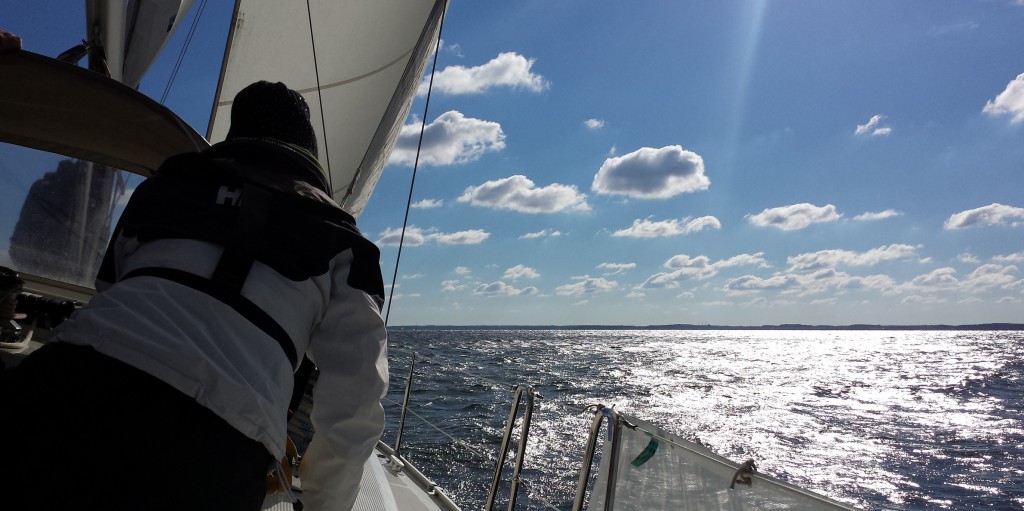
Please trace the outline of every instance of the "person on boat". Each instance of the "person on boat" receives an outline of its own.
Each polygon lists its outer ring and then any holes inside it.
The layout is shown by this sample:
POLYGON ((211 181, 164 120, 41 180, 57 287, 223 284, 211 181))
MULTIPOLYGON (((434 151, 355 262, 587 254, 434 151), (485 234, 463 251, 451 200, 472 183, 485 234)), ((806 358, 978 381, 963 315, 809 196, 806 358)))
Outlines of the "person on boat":
POLYGON ((377 248, 357 231, 354 220, 330 198, 328 182, 316 158, 317 143, 303 96, 280 83, 256 82, 235 96, 227 139, 202 152, 173 156, 135 190, 115 229, 96 280, 98 295, 59 326, 45 345, 4 376, 0 392, 0 409, 8 439, 0 458, 0 493, 26 505, 10 509, 118 508, 133 509, 260 509, 268 472, 285 453, 287 408, 293 392, 293 371, 305 352, 320 370, 311 417, 316 431, 300 466, 305 509, 350 509, 356 497, 363 468, 383 430, 384 416, 380 401, 387 388, 386 330, 380 314, 384 291, 377 248))

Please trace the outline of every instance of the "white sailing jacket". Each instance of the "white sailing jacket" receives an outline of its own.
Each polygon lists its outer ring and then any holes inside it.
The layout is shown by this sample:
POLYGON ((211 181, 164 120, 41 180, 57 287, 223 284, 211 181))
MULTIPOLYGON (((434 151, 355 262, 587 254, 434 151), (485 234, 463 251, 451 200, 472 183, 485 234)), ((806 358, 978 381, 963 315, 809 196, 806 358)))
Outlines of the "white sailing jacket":
POLYGON ((147 372, 192 397, 247 436, 260 442, 279 460, 284 453, 287 408, 293 392, 293 372, 302 353, 307 354, 320 370, 311 418, 316 431, 302 463, 303 501, 310 509, 350 507, 356 496, 363 467, 383 429, 384 416, 380 401, 387 389, 386 331, 380 314, 383 292, 378 249, 358 233, 353 220, 310 182, 307 156, 267 140, 236 140, 216 145, 206 152, 175 156, 136 189, 114 233, 97 280, 98 294, 54 333, 53 340, 85 345, 147 372))

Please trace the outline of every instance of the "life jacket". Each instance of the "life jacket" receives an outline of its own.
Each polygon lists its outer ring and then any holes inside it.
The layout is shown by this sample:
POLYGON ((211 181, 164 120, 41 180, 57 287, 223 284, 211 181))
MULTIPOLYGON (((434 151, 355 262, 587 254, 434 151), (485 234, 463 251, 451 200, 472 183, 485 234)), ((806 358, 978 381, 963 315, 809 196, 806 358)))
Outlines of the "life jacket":
MULTIPOLYGON (((240 139, 221 143, 202 153, 186 153, 169 158, 155 174, 137 187, 115 229, 112 240, 121 236, 134 237, 141 243, 162 239, 194 239, 225 248, 212 276, 207 278, 172 268, 140 268, 123 275, 121 279, 143 276, 164 278, 203 292, 230 306, 279 343, 294 368, 299 364, 295 345, 276 321, 240 293, 253 263, 258 260, 286 279, 299 282, 326 273, 333 257, 350 248, 354 253, 347 284, 374 297, 379 307, 383 305, 384 291, 379 265, 379 249, 358 231, 353 217, 341 209, 324 193, 310 168, 309 156, 286 146, 265 141, 240 139)), ((112 284, 117 281, 113 251, 108 247, 96 280, 112 284)))

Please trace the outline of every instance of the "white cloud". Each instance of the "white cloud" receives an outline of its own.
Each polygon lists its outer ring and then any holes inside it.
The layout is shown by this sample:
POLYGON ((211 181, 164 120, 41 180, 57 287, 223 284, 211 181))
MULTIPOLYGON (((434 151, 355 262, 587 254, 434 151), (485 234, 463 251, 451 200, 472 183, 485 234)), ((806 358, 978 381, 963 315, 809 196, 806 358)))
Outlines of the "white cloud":
POLYGON ((514 175, 507 178, 490 181, 478 186, 467 188, 457 200, 461 202, 468 202, 472 205, 530 213, 554 213, 564 211, 590 211, 590 206, 586 203, 586 194, 581 194, 574 185, 553 184, 543 187, 537 187, 533 181, 522 175, 514 175))
POLYGON ((414 226, 410 226, 405 229, 404 242, 402 239, 402 229, 398 228, 389 228, 384 231, 376 243, 381 246, 398 246, 402 242, 406 246, 418 246, 427 242, 427 235, 423 230, 414 226))
POLYGON ((841 216, 836 210, 835 206, 831 204, 821 207, 806 203, 792 205, 774 208, 768 208, 755 215, 748 214, 746 217, 752 225, 764 227, 773 227, 785 231, 801 230, 815 223, 829 222, 838 220, 841 216))
POLYGON ((561 232, 556 230, 543 229, 543 230, 535 232, 528 233, 523 235, 518 238, 521 239, 533 239, 548 236, 553 237, 557 237, 561 236, 561 232))
POLYGON ((910 282, 909 288, 918 289, 943 290, 953 289, 957 287, 960 282, 955 276, 956 270, 949 267, 943 267, 913 278, 910 282))
POLYGON ((706 228, 721 229, 721 224, 715 216, 704 216, 695 219, 688 217, 680 219, 657 221, 635 219, 631 227, 616 231, 611 235, 618 237, 635 237, 642 238, 665 237, 698 232, 706 228))
POLYGON ((611 157, 605 160, 595 176, 592 185, 592 190, 598 194, 625 195, 633 198, 650 199, 666 199, 680 194, 709 189, 710 181, 704 174, 704 164, 701 156, 678 145, 673 145, 657 149, 645 147, 620 157, 611 157))
POLYGON ((961 263, 974 264, 980 263, 980 259, 972 254, 970 253, 965 253, 958 255, 956 259, 961 263))
POLYGON ((568 296, 579 296, 601 292, 605 292, 615 288, 619 283, 598 277, 596 278, 586 275, 581 277, 573 277, 577 282, 560 286, 555 290, 557 295, 568 296))
POLYGON ((763 256, 763 251, 753 254, 742 254, 726 259, 717 261, 712 263, 708 257, 702 255, 694 257, 684 254, 675 255, 665 262, 664 266, 672 271, 659 273, 651 276, 639 287, 644 288, 675 288, 679 286, 679 281, 687 278, 706 279, 715 276, 723 268, 747 265, 763 268, 769 267, 763 256))
POLYGON ((991 290, 998 287, 1011 286, 1017 279, 1015 275, 1018 270, 1017 266, 1011 265, 985 264, 980 266, 976 269, 963 280, 962 284, 965 289, 973 293, 979 293, 991 290))
POLYGON ((433 240, 441 244, 448 245, 455 245, 478 244, 488 239, 491 233, 477 229, 468 230, 451 233, 438 233, 430 236, 433 240))
POLYGON ((512 296, 536 294, 538 292, 537 288, 530 286, 525 288, 519 289, 500 281, 489 284, 482 284, 472 291, 474 295, 485 296, 512 296))
POLYGON ((982 111, 982 112, 992 116, 1003 115, 1012 115, 1011 123, 1018 123, 1024 121, 1024 73, 1021 73, 1007 85, 1004 91, 997 95, 995 99, 987 102, 982 111))
POLYGON ((419 273, 415 274, 411 274, 403 275, 401 278, 405 280, 414 280, 419 279, 424 277, 426 275, 419 273))
POLYGON ((521 278, 534 279, 539 277, 541 275, 534 269, 521 264, 520 264, 505 270, 503 278, 506 279, 515 281, 521 278))
POLYGON ((865 125, 858 125, 855 131, 855 135, 886 136, 892 133, 891 127, 881 125, 886 116, 882 115, 874 115, 865 125))
POLYGON ((605 121, 597 119, 591 119, 587 120, 583 123, 585 127, 592 130, 596 130, 604 127, 605 121))
POLYGON ((995 262, 1010 263, 1024 263, 1024 251, 1014 253, 1005 255, 997 255, 992 258, 995 262))
POLYGON ((626 295, 625 298, 630 299, 637 299, 646 297, 645 293, 640 292, 636 291, 632 291, 626 295))
MULTIPOLYGON (((489 237, 490 233, 477 229, 468 230, 451 233, 441 233, 425 231, 414 226, 409 226, 406 230, 404 242, 405 246, 419 246, 431 241, 441 244, 447 245, 480 244, 489 237)), ((401 239, 401 228, 387 228, 376 242, 381 246, 398 246, 401 239)))
POLYGON ((859 221, 876 221, 901 216, 904 214, 898 210, 888 209, 880 212, 866 212, 860 215, 855 216, 852 220, 859 221))
POLYGON ((636 263, 601 263, 595 267, 599 269, 609 270, 603 275, 608 276, 615 275, 623 272, 627 270, 633 269, 636 267, 636 263))
POLYGON ((423 199, 412 204, 411 207, 415 209, 428 209, 437 208, 443 206, 444 200, 442 199, 423 199))
MULTIPOLYGON (((533 92, 541 92, 549 87, 549 83, 540 75, 532 72, 532 67, 535 61, 513 52, 504 52, 483 65, 471 67, 449 66, 434 74, 433 85, 434 90, 453 95, 478 94, 495 87, 509 87, 515 89, 524 89, 533 92)), ((418 94, 425 95, 430 79, 423 79, 419 85, 418 94)))
POLYGON ((457 280, 446 280, 442 282, 442 292, 454 292, 459 291, 465 289, 465 286, 457 280))
POLYGON ((951 230, 977 226, 1007 225, 1014 227, 1024 224, 1024 208, 1010 206, 997 203, 953 214, 944 224, 945 230, 951 230))
MULTIPOLYGON (((499 123, 466 117, 462 113, 452 110, 442 114, 423 129, 423 142, 420 151, 420 163, 437 166, 460 164, 478 160, 484 153, 499 151, 505 149, 505 136, 499 123)), ((415 163, 422 122, 415 121, 402 127, 389 161, 391 164, 411 166, 415 163)))
POLYGON ((471 271, 468 267, 460 266, 456 268, 455 268, 454 272, 459 275, 465 276, 471 273, 471 271))
POLYGON ((776 275, 766 278, 748 275, 727 281, 724 288, 729 294, 743 294, 759 291, 778 291, 783 294, 799 296, 818 294, 831 290, 873 289, 885 292, 891 292, 897 288, 896 281, 885 275, 854 276, 838 271, 833 268, 828 268, 809 273, 776 275))
POLYGON ((833 249, 801 254, 787 258, 787 262, 790 266, 788 271, 792 272, 811 271, 826 268, 834 268, 841 265, 854 266, 870 266, 885 261, 913 258, 917 256, 917 247, 903 244, 892 244, 888 246, 883 246, 863 252, 857 252, 839 249, 833 249))

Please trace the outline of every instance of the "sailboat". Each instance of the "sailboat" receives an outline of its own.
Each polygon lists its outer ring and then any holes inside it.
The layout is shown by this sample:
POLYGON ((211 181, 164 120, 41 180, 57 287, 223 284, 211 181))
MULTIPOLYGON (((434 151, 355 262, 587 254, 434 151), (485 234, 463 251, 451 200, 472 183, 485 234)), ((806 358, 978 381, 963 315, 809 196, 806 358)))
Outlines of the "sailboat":
MULTIPOLYGON (((310 105, 334 199, 356 218, 363 210, 384 167, 440 35, 446 0, 381 0, 296 2, 240 0, 234 6, 224 58, 206 137, 200 135, 174 113, 135 88, 193 2, 189 0, 140 0, 109 2, 87 1, 87 41, 58 59, 18 50, 0 53, 0 157, 9 168, 45 168, 15 208, 4 209, 12 226, 10 248, 0 254, 0 266, 10 266, 0 277, 0 300, 18 303, 17 312, 0 319, 4 330, 0 350, 4 363, 11 366, 46 342, 47 333, 94 294, 90 281, 126 187, 126 178, 151 176, 169 155, 202 150, 226 135, 232 98, 245 86, 257 80, 282 81, 301 92, 310 105), (75 56, 89 55, 88 69, 68 62, 75 56)), ((735 463, 644 421, 603 407, 596 408, 573 508, 610 509, 850 509, 842 504, 759 474, 752 463, 735 463), (591 469, 603 427, 607 435, 596 476, 591 469)), ((458 510, 459 506, 399 452, 401 429, 394 449, 382 442, 366 464, 357 509, 458 510)), ((500 449, 486 509, 493 508, 499 487, 511 487, 508 509, 514 509, 533 407, 533 390, 527 386, 518 387, 500 449), (512 473, 505 475, 506 456, 513 445, 517 450, 512 473)), ((292 509, 292 500, 301 497, 301 482, 293 478, 291 490, 268 496, 265 509, 292 509)))

